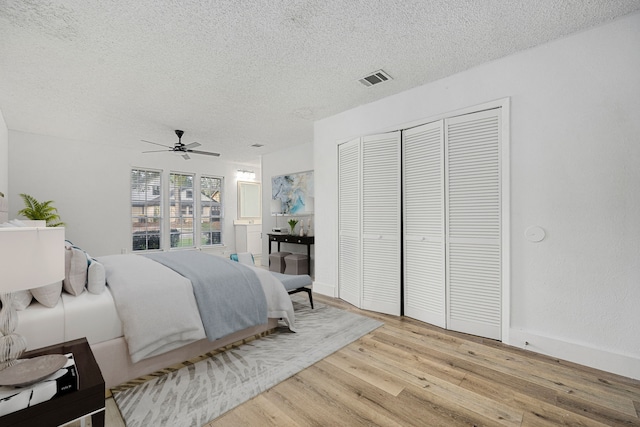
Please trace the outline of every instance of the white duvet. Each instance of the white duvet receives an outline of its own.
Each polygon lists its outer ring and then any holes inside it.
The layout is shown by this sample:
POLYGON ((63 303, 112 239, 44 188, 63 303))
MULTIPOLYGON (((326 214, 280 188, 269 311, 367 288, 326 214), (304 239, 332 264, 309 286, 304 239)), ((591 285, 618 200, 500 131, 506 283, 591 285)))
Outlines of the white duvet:
MULTIPOLYGON (((134 363, 146 358, 166 352, 204 338, 205 334, 190 280, 167 267, 143 256, 129 254, 123 255, 104 256, 98 259, 105 267, 106 279, 114 299, 118 313, 123 325, 124 336, 128 346, 131 358, 134 363)), ((272 318, 282 318, 291 330, 295 330, 295 318, 291 301, 282 284, 266 270, 250 267, 256 274, 262 286, 267 302, 267 317, 272 318)))

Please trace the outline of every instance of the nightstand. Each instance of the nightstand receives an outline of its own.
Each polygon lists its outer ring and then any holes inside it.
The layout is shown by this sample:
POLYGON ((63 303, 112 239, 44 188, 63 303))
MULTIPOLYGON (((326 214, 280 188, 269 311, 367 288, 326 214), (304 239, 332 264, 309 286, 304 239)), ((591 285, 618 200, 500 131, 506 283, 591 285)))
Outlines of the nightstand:
POLYGON ((25 358, 49 354, 60 354, 73 353, 79 377, 79 390, 57 397, 45 402, 0 417, 0 425, 4 427, 15 426, 58 426, 91 415, 92 427, 104 427, 105 419, 105 384, 100 370, 86 339, 84 338, 27 352, 21 357, 25 358))

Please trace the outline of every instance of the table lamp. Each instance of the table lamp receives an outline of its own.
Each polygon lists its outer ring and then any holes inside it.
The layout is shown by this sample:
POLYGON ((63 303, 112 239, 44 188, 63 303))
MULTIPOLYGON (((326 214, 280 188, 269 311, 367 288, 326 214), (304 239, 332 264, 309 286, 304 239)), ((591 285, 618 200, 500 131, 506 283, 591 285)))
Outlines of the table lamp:
POLYGON ((281 215, 283 212, 282 203, 281 199, 277 198, 271 200, 270 207, 271 215, 275 215, 276 217, 276 227, 271 230, 274 232, 278 232, 276 233, 282 232, 282 230, 278 225, 278 215, 281 215))
MULTIPOLYGON (((14 298, 12 292, 31 289, 51 284, 63 279, 65 274, 64 247, 64 228, 52 227, 48 228, 26 227, 2 227, 0 231, 0 298, 2 305, 0 312, 0 374, 22 361, 17 360, 26 349, 26 339, 15 332, 19 320, 14 305, 14 298)), ((21 367, 23 371, 30 368, 26 365, 21 367)))

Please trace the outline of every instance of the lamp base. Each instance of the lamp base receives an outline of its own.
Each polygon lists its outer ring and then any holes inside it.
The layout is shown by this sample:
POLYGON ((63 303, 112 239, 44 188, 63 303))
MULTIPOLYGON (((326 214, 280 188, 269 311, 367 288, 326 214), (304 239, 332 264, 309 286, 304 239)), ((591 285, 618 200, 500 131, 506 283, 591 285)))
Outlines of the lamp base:
POLYGON ((0 371, 15 364, 18 358, 23 354, 26 349, 26 341, 23 336, 15 333, 11 333, 0 337, 0 371))
POLYGON ((51 375, 60 369, 66 364, 68 360, 66 356, 59 354, 41 356, 28 359, 19 359, 8 368, 0 370, 0 386, 7 386, 20 387, 35 383, 51 375))

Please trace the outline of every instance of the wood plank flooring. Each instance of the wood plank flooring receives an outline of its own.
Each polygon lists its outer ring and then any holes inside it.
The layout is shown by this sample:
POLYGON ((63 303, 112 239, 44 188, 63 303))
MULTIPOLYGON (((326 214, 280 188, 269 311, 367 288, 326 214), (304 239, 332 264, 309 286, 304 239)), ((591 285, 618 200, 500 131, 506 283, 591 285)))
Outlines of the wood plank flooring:
MULTIPOLYGON (((339 351, 211 422, 206 427, 235 426, 458 426, 640 426, 640 381, 630 379, 504 345, 494 341, 444 330, 418 321, 359 310, 340 300, 314 294, 316 301, 382 320, 385 325, 339 351)), ((107 403, 107 427, 124 426, 115 405, 110 398, 107 403)))

